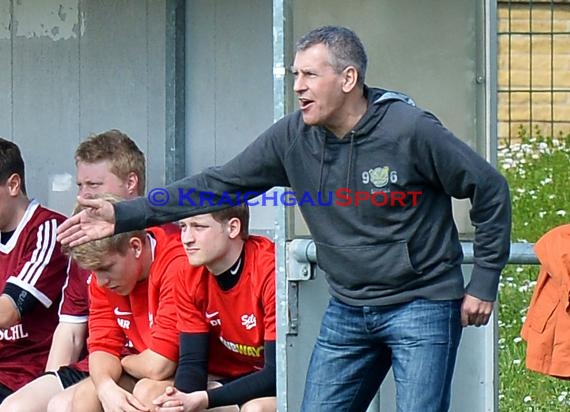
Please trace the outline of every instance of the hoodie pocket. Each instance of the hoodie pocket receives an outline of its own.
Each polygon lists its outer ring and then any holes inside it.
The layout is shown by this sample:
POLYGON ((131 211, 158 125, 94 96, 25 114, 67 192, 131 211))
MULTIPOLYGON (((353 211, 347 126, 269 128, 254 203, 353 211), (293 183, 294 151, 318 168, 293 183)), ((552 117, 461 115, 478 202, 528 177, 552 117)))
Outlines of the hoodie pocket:
POLYGON ((329 281, 347 289, 359 289, 365 286, 378 290, 397 289, 409 282, 418 278, 421 273, 414 268, 411 261, 407 242, 402 241, 387 243, 379 243, 370 245, 344 246, 332 245, 316 241, 318 262, 320 267, 329 275, 329 281))

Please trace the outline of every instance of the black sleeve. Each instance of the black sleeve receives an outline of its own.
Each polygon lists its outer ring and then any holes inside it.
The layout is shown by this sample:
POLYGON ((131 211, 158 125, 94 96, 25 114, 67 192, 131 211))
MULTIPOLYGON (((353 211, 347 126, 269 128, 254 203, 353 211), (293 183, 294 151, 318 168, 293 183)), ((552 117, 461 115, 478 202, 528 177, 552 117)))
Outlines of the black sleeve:
POLYGON ((209 213, 242 203, 259 195, 275 186, 290 186, 283 162, 287 151, 291 145, 290 140, 298 136, 291 129, 302 124, 298 119, 292 121, 292 116, 286 116, 268 129, 225 165, 207 168, 200 174, 186 177, 170 184, 164 188, 167 192, 163 198, 167 202, 153 202, 152 196, 145 196, 113 204, 115 215, 115 234, 182 219, 191 216, 209 213))
POLYGON ((250 400, 262 397, 276 396, 276 345, 275 341, 266 341, 264 345, 265 363, 262 370, 241 377, 222 386, 208 391, 209 403, 209 408, 235 404, 241 405, 250 400))
POLYGON ((12 299, 21 318, 26 314, 30 312, 34 308, 37 303, 41 302, 29 292, 22 288, 14 284, 10 283, 6 283, 3 293, 8 296, 12 299))
POLYGON ((175 387, 179 390, 188 393, 201 390, 205 390, 207 387, 208 371, 207 373, 209 333, 180 333, 179 361, 175 377, 175 387))

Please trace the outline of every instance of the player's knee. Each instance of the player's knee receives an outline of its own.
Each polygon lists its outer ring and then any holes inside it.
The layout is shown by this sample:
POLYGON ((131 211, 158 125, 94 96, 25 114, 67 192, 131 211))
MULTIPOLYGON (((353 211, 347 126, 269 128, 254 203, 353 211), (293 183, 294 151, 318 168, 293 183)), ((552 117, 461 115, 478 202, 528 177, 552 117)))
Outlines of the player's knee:
POLYGON ((276 412, 275 406, 269 403, 257 400, 254 400, 247 402, 240 408, 240 412, 276 412))
POLYGON ((18 393, 14 393, 7 397, 0 405, 0 412, 25 412, 31 410, 27 404, 26 400, 21 398, 18 393))
POLYGON ((70 406, 70 410, 75 411, 79 411, 83 409, 82 406, 90 402, 93 398, 97 399, 97 395, 95 391, 94 386, 87 384, 89 380, 84 380, 86 381, 81 382, 76 386, 72 396, 71 395, 69 401, 70 406))
POLYGON ((265 412, 263 408, 261 407, 260 407, 254 403, 248 403, 250 404, 245 404, 240 408, 240 412, 265 412))
POLYGON ((48 403, 47 407, 46 412, 67 412, 73 410, 72 405, 73 396, 60 396, 63 394, 59 394, 52 397, 48 403))
POLYGON ((141 378, 135 385, 132 393, 135 397, 141 401, 146 404, 151 403, 153 399, 149 399, 153 396, 151 395, 154 391, 155 381, 145 378, 141 378))

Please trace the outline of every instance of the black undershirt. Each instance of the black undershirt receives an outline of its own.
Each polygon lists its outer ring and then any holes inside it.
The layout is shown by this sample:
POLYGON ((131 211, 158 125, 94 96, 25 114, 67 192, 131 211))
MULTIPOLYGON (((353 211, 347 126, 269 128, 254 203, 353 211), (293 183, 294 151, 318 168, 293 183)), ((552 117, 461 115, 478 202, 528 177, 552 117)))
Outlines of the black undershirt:
POLYGON ((7 232, 1 232, 0 237, 0 243, 3 243, 1 244, 6 245, 12 236, 15 232, 16 231, 11 231, 7 232))
MULTIPOLYGON (((271 396, 276 396, 276 341, 264 341, 264 354, 265 358, 264 367, 260 370, 229 381, 222 380, 223 386, 207 391, 209 399, 208 408, 236 404, 240 405, 252 399, 271 396)), ((175 378, 175 387, 183 392, 189 393, 206 389, 208 377, 207 369, 208 357, 208 343, 209 337, 208 333, 180 333, 180 358, 175 378)))
POLYGON ((238 282, 241 276, 242 271, 244 266, 245 248, 243 248, 239 258, 229 269, 215 277, 218 284, 223 291, 227 291, 234 287, 238 282))

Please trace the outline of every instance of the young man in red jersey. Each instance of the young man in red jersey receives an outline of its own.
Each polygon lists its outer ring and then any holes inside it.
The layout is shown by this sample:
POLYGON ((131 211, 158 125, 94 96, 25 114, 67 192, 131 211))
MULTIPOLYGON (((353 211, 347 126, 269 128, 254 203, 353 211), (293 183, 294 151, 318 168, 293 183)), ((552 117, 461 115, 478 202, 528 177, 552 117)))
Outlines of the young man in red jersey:
POLYGON ((273 242, 263 237, 248 235, 249 208, 244 204, 213 213, 195 216, 180 221, 182 242, 193 272, 178 278, 177 294, 178 326, 180 333, 180 358, 175 380, 175 388, 170 387, 153 403, 158 406, 157 411, 172 411, 196 412, 210 408, 234 405, 223 410, 237 410, 238 404, 241 411, 253 410, 267 412, 276 410, 275 323, 275 252, 273 242))
MULTIPOLYGON (((24 411, 29 412, 63 412, 70 411, 75 384, 89 376, 88 355, 86 351, 87 324, 89 307, 88 290, 88 280, 91 272, 77 267, 77 262, 71 261, 72 268, 63 288, 62 297, 59 309, 59 323, 55 330, 47 363, 45 368, 47 372, 26 385, 8 397, 0 406, 0 412, 24 411)), ((133 140, 119 130, 113 129, 89 137, 78 146, 75 153, 76 169, 76 179, 79 196, 88 198, 105 193, 111 193, 124 198, 131 198, 144 194, 145 180, 145 156, 133 140)))
POLYGON ((1 292, 0 299, 0 403, 9 395, 38 376, 44 369, 48 355, 53 333, 58 323, 58 305, 61 295, 61 290, 67 275, 68 259, 61 251, 61 247, 56 241, 56 230, 58 225, 65 220, 64 216, 41 206, 38 202, 27 197, 25 183, 25 166, 18 146, 12 142, 0 138, 0 288, 1 292))
POLYGON ((92 411, 146 411, 152 406, 151 401, 168 386, 172 384, 178 358, 178 332, 176 327, 175 285, 177 277, 185 277, 189 270, 185 254, 177 233, 169 234, 162 228, 152 228, 145 231, 135 231, 88 243, 71 249, 69 253, 81 266, 93 271, 93 280, 90 284, 89 329, 88 347, 89 351, 89 377, 76 385, 71 410, 92 411), (125 356, 125 341, 131 353, 125 356))

